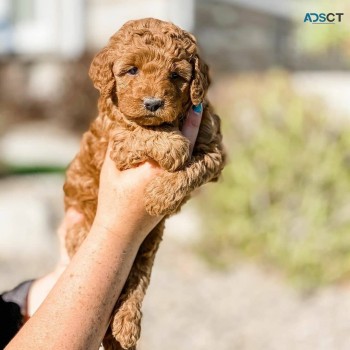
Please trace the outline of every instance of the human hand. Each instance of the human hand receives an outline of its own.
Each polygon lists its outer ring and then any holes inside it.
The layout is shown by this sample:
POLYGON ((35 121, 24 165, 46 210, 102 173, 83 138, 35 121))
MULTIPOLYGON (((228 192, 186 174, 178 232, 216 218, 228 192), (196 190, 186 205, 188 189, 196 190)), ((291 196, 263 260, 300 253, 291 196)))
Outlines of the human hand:
POLYGON ((148 161, 130 169, 119 171, 109 156, 111 145, 109 145, 103 165, 101 170, 97 210, 94 222, 92 227, 113 232, 120 228, 125 228, 125 233, 132 232, 137 233, 137 237, 130 237, 142 241, 151 230, 161 219, 161 217, 151 217, 146 211, 142 200, 145 188, 149 182, 160 174, 163 170, 154 162, 148 161))

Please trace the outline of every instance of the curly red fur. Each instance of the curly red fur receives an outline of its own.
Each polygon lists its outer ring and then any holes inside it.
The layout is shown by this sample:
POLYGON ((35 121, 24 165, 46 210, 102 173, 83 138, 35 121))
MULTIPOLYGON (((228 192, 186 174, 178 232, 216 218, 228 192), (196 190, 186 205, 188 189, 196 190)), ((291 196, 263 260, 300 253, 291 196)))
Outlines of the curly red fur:
MULTIPOLYGON (((127 22, 110 40, 107 46, 98 53, 91 64, 90 76, 96 88, 100 91, 99 106, 99 115, 83 137, 80 151, 67 170, 65 187, 65 208, 74 207, 84 214, 84 221, 69 231, 65 243, 70 256, 74 254, 88 233, 95 216, 99 183, 99 175, 109 141, 113 144, 110 155, 119 170, 123 170, 150 159, 155 160, 166 171, 149 184, 145 193, 145 207, 151 215, 167 215, 177 212, 194 189, 209 181, 215 181, 223 169, 225 157, 223 151, 219 117, 214 114, 205 97, 209 84, 208 68, 198 54, 196 41, 193 36, 173 24, 150 18, 127 22), (196 105, 203 102, 203 116, 197 140, 191 158, 189 152, 189 142, 180 132, 186 113, 192 104, 196 105), (145 109, 144 98, 155 97, 163 101, 162 107, 153 112, 145 109), (136 74, 127 73, 134 67, 138 67, 136 74), (171 74, 175 72, 175 79, 171 74)), ((123 291, 116 305, 109 332, 106 336, 104 342, 106 349, 135 349, 140 335, 141 306, 144 295, 149 284, 153 262, 163 234, 164 220, 152 230, 141 246, 123 291)))

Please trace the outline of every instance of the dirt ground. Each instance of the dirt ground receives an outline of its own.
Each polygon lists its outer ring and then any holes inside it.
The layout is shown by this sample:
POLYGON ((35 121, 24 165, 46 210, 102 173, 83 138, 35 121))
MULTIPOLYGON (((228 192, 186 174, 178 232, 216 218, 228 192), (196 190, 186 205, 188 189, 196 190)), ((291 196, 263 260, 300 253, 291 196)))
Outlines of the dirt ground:
MULTIPOLYGON (((350 346, 350 290, 346 287, 331 287, 323 289, 312 295, 301 296, 280 277, 256 265, 242 263, 225 272, 214 271, 204 264, 193 252, 190 247, 198 236, 198 219, 192 206, 186 206, 183 213, 169 221, 167 231, 155 264, 151 283, 144 305, 143 330, 139 350, 175 350, 181 349, 202 350, 206 349, 229 350, 312 350, 348 350, 350 346)), ((28 278, 34 278, 49 271, 53 266, 57 257, 57 243, 54 231, 62 212, 62 176, 31 176, 25 177, 4 179, 0 181, 0 289, 5 290, 28 278)))

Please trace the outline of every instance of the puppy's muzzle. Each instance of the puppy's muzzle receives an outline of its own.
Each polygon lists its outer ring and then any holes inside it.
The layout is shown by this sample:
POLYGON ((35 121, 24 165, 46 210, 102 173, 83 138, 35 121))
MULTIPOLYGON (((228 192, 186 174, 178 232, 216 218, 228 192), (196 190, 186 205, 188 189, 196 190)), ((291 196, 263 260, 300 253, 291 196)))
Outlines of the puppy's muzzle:
POLYGON ((154 112, 160 108, 163 107, 164 103, 165 102, 161 99, 152 97, 150 98, 145 98, 144 101, 144 105, 146 109, 152 112, 154 112))

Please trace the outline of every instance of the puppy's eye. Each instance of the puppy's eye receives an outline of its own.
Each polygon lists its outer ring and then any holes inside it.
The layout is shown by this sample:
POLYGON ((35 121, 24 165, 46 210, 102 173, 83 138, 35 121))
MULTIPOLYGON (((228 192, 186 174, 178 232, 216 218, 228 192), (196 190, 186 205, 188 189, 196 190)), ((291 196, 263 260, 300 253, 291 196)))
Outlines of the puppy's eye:
POLYGON ((172 79, 176 79, 180 77, 180 75, 179 74, 175 72, 171 72, 170 74, 170 78, 172 79))
POLYGON ((137 67, 133 67, 126 72, 131 75, 136 75, 138 71, 138 68, 137 67))

